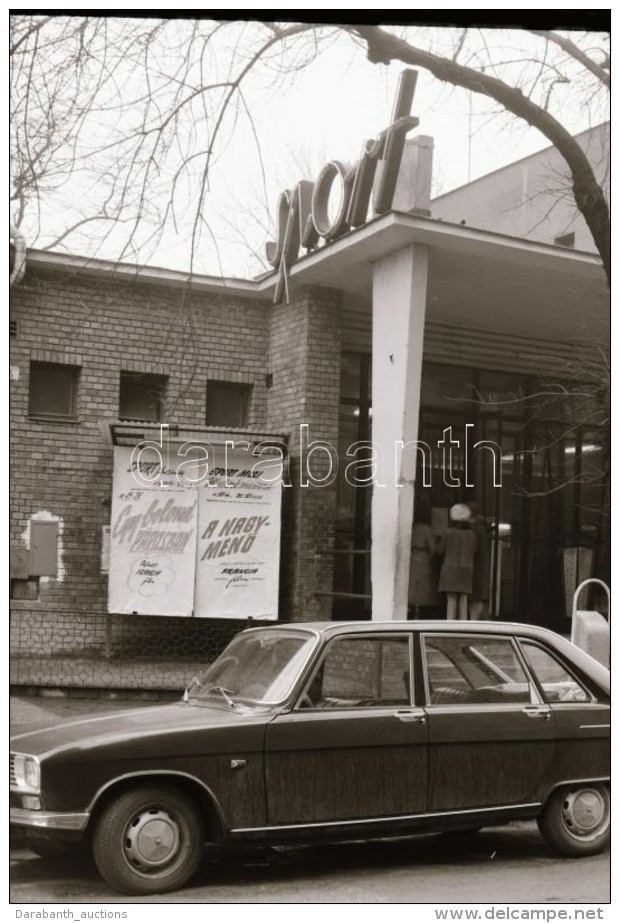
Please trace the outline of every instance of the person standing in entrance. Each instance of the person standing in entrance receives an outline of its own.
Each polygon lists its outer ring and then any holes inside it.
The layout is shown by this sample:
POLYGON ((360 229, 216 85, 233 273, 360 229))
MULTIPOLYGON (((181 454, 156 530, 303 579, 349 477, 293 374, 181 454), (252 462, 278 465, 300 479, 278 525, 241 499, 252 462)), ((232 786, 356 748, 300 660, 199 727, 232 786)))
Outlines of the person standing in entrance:
POLYGON ((476 551, 476 537, 470 526, 471 513, 468 505, 459 503, 450 508, 450 525, 443 540, 444 548, 444 556, 439 579, 439 591, 447 594, 447 619, 452 620, 458 619, 464 620, 468 619, 469 600, 473 590, 474 559, 476 551))
POLYGON ((412 526, 408 597, 409 610, 408 617, 415 619, 422 617, 432 617, 438 604, 436 562, 437 540, 430 524, 430 499, 422 490, 416 502, 415 519, 412 526))

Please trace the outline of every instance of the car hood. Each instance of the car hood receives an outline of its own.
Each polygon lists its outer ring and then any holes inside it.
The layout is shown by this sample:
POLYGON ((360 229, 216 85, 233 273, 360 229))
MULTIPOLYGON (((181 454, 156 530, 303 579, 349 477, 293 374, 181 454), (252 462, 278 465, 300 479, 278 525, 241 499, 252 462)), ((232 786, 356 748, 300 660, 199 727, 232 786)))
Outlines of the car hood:
POLYGON ((261 707, 249 707, 241 706, 233 709, 224 703, 213 702, 196 704, 179 702, 167 705, 132 709, 111 714, 64 721, 50 727, 34 730, 24 730, 11 737, 11 750, 41 757, 59 750, 74 749, 82 750, 108 743, 142 740, 163 735, 176 735, 210 729, 223 731, 249 725, 264 724, 273 714, 272 709, 261 707))

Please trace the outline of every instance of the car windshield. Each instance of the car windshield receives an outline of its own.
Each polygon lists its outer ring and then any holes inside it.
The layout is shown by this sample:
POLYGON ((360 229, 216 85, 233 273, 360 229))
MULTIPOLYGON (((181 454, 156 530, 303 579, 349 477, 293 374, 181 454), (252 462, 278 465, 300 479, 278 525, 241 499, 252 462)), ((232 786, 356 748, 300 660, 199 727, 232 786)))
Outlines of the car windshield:
POLYGON ((274 704, 282 701, 287 697, 316 643, 316 637, 309 632, 277 629, 267 629, 240 633, 214 662, 200 679, 188 688, 188 700, 200 700, 206 697, 220 697, 231 704, 239 700, 267 704, 274 704))

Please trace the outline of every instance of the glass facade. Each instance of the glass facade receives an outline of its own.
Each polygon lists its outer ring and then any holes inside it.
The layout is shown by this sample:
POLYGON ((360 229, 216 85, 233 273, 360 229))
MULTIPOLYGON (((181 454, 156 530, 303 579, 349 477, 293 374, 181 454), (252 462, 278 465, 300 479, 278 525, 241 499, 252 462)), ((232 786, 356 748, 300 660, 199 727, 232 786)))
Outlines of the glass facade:
MULTIPOLYGON (((609 581, 609 446, 604 409, 598 405, 592 388, 574 383, 546 383, 534 376, 425 362, 423 369, 420 412, 418 465, 416 489, 418 518, 423 514, 435 525, 447 521, 447 511, 455 502, 475 503, 484 520, 489 564, 488 607, 490 617, 516 619, 566 631, 575 584, 589 575, 609 581)), ((345 475, 346 466, 355 460, 358 482, 364 459, 371 458, 368 443, 372 438, 371 356, 345 352, 341 366, 340 435, 340 472, 334 577, 334 619, 370 616, 371 468, 366 485, 351 486, 345 475)), ((601 603, 584 595, 579 608, 601 603)))

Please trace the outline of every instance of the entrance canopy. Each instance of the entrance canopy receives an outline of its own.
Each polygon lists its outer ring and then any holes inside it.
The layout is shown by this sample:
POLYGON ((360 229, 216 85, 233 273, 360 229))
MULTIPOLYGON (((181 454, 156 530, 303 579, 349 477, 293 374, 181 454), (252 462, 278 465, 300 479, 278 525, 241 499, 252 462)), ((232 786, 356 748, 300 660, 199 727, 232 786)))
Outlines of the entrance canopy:
MULTIPOLYGON (((373 264, 412 244, 428 246, 427 321, 479 328, 489 328, 498 332, 573 340, 583 333, 593 335, 592 324, 595 319, 597 336, 603 337, 609 329, 609 304, 605 276, 600 259, 594 254, 517 238, 403 212, 390 212, 298 260, 289 268, 289 286, 320 285, 342 290, 346 308, 369 313, 371 308, 373 264)), ((277 274, 272 273, 258 282, 259 291, 274 293, 277 274)))

